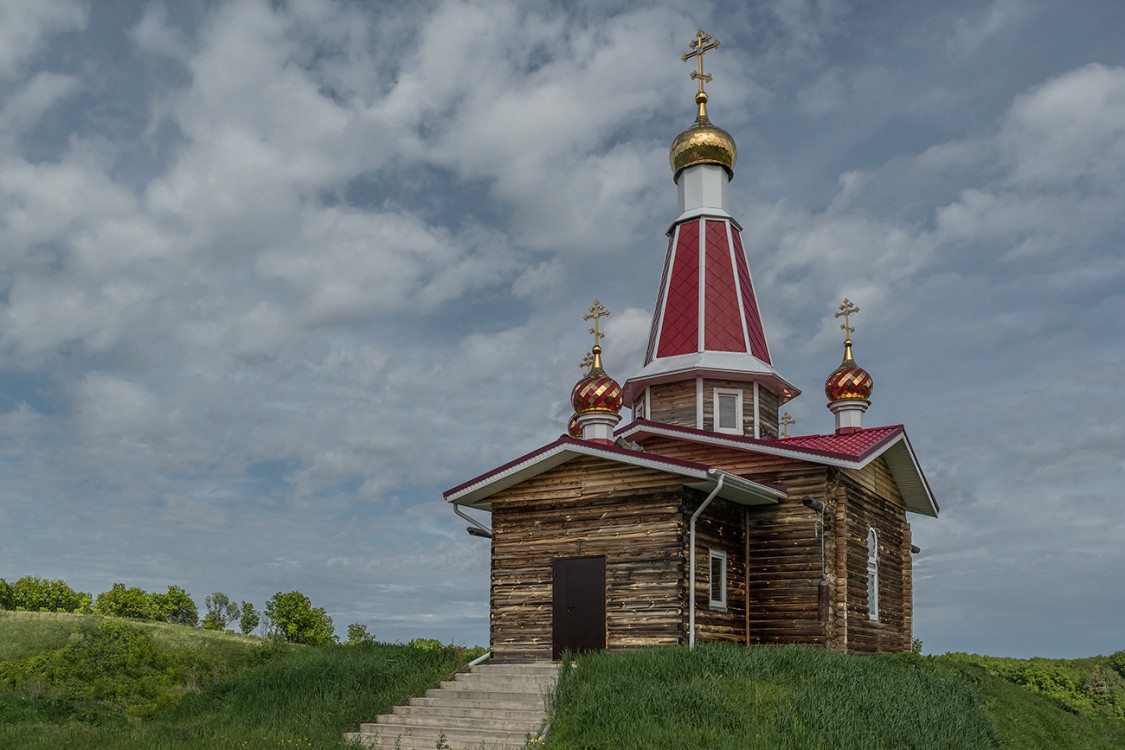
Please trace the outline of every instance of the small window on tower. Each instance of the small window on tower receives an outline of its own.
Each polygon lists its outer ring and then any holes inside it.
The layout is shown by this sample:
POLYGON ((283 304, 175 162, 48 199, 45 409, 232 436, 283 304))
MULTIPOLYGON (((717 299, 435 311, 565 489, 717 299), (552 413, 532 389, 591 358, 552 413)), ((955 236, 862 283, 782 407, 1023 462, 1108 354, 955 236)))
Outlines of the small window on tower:
POLYGON ((709 551, 710 563, 710 600, 709 604, 712 609, 725 609, 727 605, 727 557, 725 552, 713 549, 709 551))
POLYGON ((736 434, 743 434, 742 421, 742 391, 735 389, 716 389, 714 391, 714 431, 736 434))

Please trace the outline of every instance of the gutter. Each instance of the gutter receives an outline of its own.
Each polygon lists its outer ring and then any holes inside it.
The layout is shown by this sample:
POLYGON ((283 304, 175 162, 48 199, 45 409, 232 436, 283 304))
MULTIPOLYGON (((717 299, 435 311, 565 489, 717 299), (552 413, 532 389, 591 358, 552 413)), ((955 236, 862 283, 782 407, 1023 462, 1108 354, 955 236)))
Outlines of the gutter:
POLYGON ((706 471, 710 477, 718 476, 718 481, 715 487, 696 511, 691 515, 689 533, 689 648, 694 648, 695 642, 696 600, 695 596, 696 590, 696 523, 698 518, 722 489, 727 474, 711 468, 706 471))
MULTIPOLYGON (((460 505, 456 503, 452 503, 452 506, 456 515, 469 522, 475 527, 481 531, 485 537, 491 539, 492 537, 492 530, 480 522, 460 510, 460 505)), ((469 528, 469 534, 478 535, 473 533, 473 529, 469 528)))

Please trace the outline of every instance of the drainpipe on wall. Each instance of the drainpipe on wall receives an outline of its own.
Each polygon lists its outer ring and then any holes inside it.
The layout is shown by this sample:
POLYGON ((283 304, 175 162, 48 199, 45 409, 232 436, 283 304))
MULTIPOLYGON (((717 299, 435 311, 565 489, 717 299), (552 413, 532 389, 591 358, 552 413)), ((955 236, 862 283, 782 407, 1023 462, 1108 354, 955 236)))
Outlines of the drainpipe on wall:
POLYGON ((695 599, 696 585, 696 577, 695 573, 696 567, 696 525, 697 519, 722 489, 726 475, 713 469, 708 469, 708 475, 713 476, 718 475, 718 482, 713 490, 691 517, 689 532, 689 642, 689 648, 693 648, 695 644, 696 603, 695 599))

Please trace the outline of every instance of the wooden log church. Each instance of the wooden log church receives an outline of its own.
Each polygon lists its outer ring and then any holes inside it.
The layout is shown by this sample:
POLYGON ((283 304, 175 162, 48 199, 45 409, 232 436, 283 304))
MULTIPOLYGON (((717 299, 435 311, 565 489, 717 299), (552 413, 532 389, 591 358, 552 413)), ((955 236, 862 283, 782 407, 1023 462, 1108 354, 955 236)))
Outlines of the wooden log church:
POLYGON ((846 299, 837 311, 845 335, 843 361, 827 378, 824 391, 836 422, 833 434, 788 436, 789 418, 779 409, 800 392, 773 368, 738 223, 728 211, 728 190, 737 156, 733 138, 708 119, 703 54, 720 44, 699 31, 684 59, 695 59, 697 118, 671 145, 670 162, 678 190, 679 216, 672 225, 643 367, 621 386, 603 369, 599 320, 610 313, 597 301, 589 311, 595 341, 583 376, 571 391, 575 414, 562 437, 447 491, 444 498, 491 543, 491 648, 494 660, 558 659, 562 652, 722 641, 743 644, 813 644, 848 652, 909 651, 912 637, 911 536, 907 513, 937 516, 938 508, 902 425, 868 427, 862 423, 873 389, 872 377, 853 359, 851 317, 860 310, 846 299), (466 508, 491 512, 491 529, 463 512, 466 508), (622 408, 632 409, 632 421, 621 425, 622 408))

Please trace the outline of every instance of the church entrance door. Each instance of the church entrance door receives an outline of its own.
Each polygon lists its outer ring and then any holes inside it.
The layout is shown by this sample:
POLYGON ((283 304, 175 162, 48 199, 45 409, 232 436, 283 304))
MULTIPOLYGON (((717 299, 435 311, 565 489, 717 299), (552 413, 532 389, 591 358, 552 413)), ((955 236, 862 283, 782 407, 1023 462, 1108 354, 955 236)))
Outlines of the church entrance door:
POLYGON ((558 660, 564 651, 569 650, 573 652, 603 650, 606 646, 606 612, 605 557, 564 557, 553 560, 553 659, 558 660))

